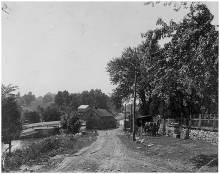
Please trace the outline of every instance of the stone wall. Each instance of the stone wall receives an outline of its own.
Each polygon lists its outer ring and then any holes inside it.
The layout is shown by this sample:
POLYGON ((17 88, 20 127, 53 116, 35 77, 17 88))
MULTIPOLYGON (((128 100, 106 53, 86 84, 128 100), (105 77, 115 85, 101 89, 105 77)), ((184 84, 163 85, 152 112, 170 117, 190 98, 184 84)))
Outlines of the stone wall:
MULTIPOLYGON (((198 129, 192 128, 189 133, 190 139, 197 140, 203 140, 212 143, 217 144, 218 142, 218 131, 214 131, 202 129, 198 129)), ((176 127, 175 129, 174 126, 171 126, 166 123, 168 122, 165 122, 165 127, 164 126, 163 122, 162 121, 160 126, 159 133, 162 134, 163 134, 164 130, 165 129, 165 135, 170 136, 177 137, 176 134, 177 136, 176 132, 178 132, 176 127)), ((179 128, 180 138, 184 139, 185 137, 186 132, 186 128, 179 128)))
MULTIPOLYGON (((217 144, 218 142, 218 132, 216 132, 208 130, 191 129, 190 132, 190 139, 197 140, 202 140, 212 143, 217 144)), ((181 135, 182 133, 181 137, 185 137, 184 136, 186 132, 186 129, 184 128, 182 128, 181 135)))

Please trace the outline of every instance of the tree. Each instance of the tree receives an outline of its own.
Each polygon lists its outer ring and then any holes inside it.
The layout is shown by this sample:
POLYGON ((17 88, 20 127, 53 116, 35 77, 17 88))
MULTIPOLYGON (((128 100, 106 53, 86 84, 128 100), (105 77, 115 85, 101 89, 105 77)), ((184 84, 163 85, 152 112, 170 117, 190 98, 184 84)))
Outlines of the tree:
POLYGON ((78 116, 77 112, 72 112, 68 120, 67 121, 67 128, 68 132, 75 133, 73 134, 78 133, 79 133, 80 127, 81 127, 81 123, 78 116))
MULTIPOLYGON (((113 85, 117 85, 116 89, 114 89, 113 94, 113 100, 115 103, 117 107, 121 105, 123 99, 127 99, 128 98, 132 95, 133 91, 134 79, 135 71, 138 71, 138 63, 137 55, 135 51, 136 50, 129 47, 123 51, 121 57, 114 58, 114 59, 110 61, 107 65, 107 71, 110 75, 110 79, 113 85)), ((142 81, 138 80, 137 80, 138 84, 142 81)), ((138 77, 139 79, 139 75, 138 73, 138 77)))
POLYGON ((20 118, 20 111, 18 105, 17 106, 15 95, 11 92, 13 92, 18 88, 16 87, 11 85, 5 86, 3 84, 1 89, 2 95, 2 137, 2 142, 9 145, 9 153, 11 153, 11 141, 19 137, 22 128, 20 118))
POLYGON ((59 108, 61 112, 66 113, 71 113, 72 111, 76 111, 79 106, 82 105, 89 105, 92 107, 96 107, 100 108, 109 109, 111 106, 110 98, 99 89, 93 89, 89 91, 84 91, 81 93, 77 93, 69 94, 69 92, 67 91, 59 91, 55 97, 55 102, 56 104, 59 108))
POLYGON ((105 94, 99 89, 92 89, 89 91, 83 91, 80 95, 81 100, 81 104, 89 105, 93 107, 103 108, 108 109, 108 103, 109 97, 105 94))
POLYGON ((140 103, 140 110, 141 114, 145 115, 149 113, 148 106, 152 99, 152 95, 151 97, 153 87, 152 86, 152 81, 153 81, 156 69, 157 68, 155 62, 160 59, 160 48, 158 44, 158 36, 155 37, 155 31, 151 30, 141 36, 145 39, 137 48, 131 48, 129 47, 123 51, 121 57, 115 58, 107 64, 107 70, 110 75, 110 79, 113 84, 117 86, 114 93, 118 94, 118 98, 123 99, 129 98, 133 94, 134 78, 136 72, 137 78, 137 92, 140 103))
MULTIPOLYGON (((216 114, 218 109, 218 32, 212 22, 213 16, 205 5, 201 3, 183 3, 179 4, 187 7, 190 11, 181 22, 177 23, 171 20, 169 24, 165 23, 162 19, 158 19, 157 24, 160 27, 142 34, 143 39, 142 43, 138 45, 136 49, 128 48, 123 51, 121 56, 113 59, 107 65, 107 70, 110 75, 110 79, 113 84, 117 86, 114 93, 119 101, 131 97, 133 92, 134 78, 135 70, 137 73, 137 92, 139 100, 141 112, 143 114, 160 114, 178 119, 183 116, 190 122, 191 115, 201 113, 201 108, 205 108, 206 112, 216 114), (162 47, 158 45, 158 41, 165 38, 170 38, 170 41, 162 47)), ((167 5, 172 5, 172 3, 167 5)))
POLYGON ((43 118, 44 108, 39 105, 37 107, 37 113, 38 113, 40 117, 40 121, 43 121, 43 118))
POLYGON ((152 5, 153 8, 155 6, 162 3, 163 6, 168 6, 173 7, 173 11, 174 9, 177 13, 181 8, 186 9, 190 8, 190 5, 193 4, 200 3, 198 2, 191 2, 187 1, 189 2, 185 1, 182 2, 178 1, 180 2, 176 1, 168 1, 162 2, 158 1, 154 2, 156 1, 149 1, 143 4, 146 5, 152 5))
POLYGON ((42 117, 43 121, 59 121, 62 114, 61 113, 57 108, 56 106, 50 106, 46 108, 42 113, 42 117))
POLYGON ((31 102, 35 100, 35 95, 32 94, 32 92, 28 92, 28 94, 26 94, 22 97, 24 101, 25 105, 30 106, 31 102))
MULTIPOLYGON (((173 92, 178 89, 183 95, 184 97, 185 104, 192 113, 193 105, 199 103, 203 106, 206 105, 205 108, 211 112, 210 107, 211 103, 216 103, 217 105, 218 99, 218 32, 215 28, 211 23, 213 16, 208 9, 204 4, 192 4, 190 7, 190 11, 183 20, 183 21, 179 23, 171 22, 170 25, 165 25, 161 21, 162 27, 163 35, 171 37, 171 42, 165 45, 166 51, 166 57, 167 63, 166 68, 168 71, 162 76, 161 81, 166 81, 170 78, 172 78, 173 83, 167 86, 170 90, 171 88, 173 92)), ((217 106, 216 109, 211 111, 217 113, 217 106)))
POLYGON ((55 101, 54 100, 54 94, 50 93, 48 93, 44 95, 43 99, 43 103, 47 103, 55 101))
POLYGON ((192 3, 190 6, 190 11, 179 24, 171 21, 169 25, 159 19, 157 23, 162 26, 158 31, 162 37, 170 37, 171 41, 164 46, 163 56, 166 61, 157 69, 162 70, 159 76, 155 80, 155 87, 153 91, 156 94, 162 94, 167 102, 168 108, 178 118, 180 115, 184 115, 187 120, 189 131, 190 127, 190 118, 195 114, 201 113, 201 107, 204 107, 210 113, 217 113, 218 97, 218 32, 215 26, 211 24, 213 16, 204 4, 196 3, 192 3))
POLYGON ((1 89, 1 94, 2 92, 1 96, 2 94, 2 99, 4 99, 8 97, 13 97, 16 95, 12 93, 18 89, 18 86, 14 86, 10 84, 6 86, 2 84, 1 89))
POLYGON ((25 104, 23 99, 20 94, 20 92, 18 92, 16 96, 16 100, 18 105, 21 106, 23 106, 25 104))
POLYGON ((24 120, 28 120, 29 123, 35 123, 40 122, 40 114, 39 116, 38 112, 34 111, 29 111, 31 112, 24 112, 24 120))
POLYGON ((60 111, 65 111, 70 104, 70 101, 69 92, 65 90, 66 91, 61 92, 63 91, 59 91, 55 97, 55 102, 57 106, 58 106, 60 111))
POLYGON ((69 133, 73 133, 74 134, 79 133, 81 125, 81 123, 79 119, 78 114, 77 112, 71 112, 70 114, 66 114, 62 115, 61 120, 61 124, 62 128, 66 130, 68 134, 69 133))
POLYGON ((82 100, 81 95, 80 93, 72 93, 74 94, 70 94, 70 104, 72 109, 76 111, 78 107, 82 104, 82 100))
POLYGON ((117 93, 118 91, 117 90, 113 90, 113 92, 110 98, 111 98, 111 104, 112 102, 114 106, 114 110, 119 111, 121 110, 122 106, 122 98, 124 97, 119 96, 121 95, 117 93))

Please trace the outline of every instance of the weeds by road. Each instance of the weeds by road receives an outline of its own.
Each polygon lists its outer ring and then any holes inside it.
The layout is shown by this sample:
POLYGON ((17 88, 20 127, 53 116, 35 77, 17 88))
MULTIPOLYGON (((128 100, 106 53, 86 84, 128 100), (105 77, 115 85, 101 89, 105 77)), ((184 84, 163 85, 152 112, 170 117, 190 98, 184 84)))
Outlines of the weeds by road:
POLYGON ((66 154, 72 154, 89 145, 96 140, 96 133, 91 133, 91 132, 81 136, 76 136, 72 134, 66 135, 58 135, 45 138, 40 141, 33 143, 27 147, 26 148, 17 150, 12 153, 11 156, 7 155, 5 161, 5 167, 6 171, 15 171, 20 169, 20 171, 43 171, 47 170, 51 168, 63 159, 66 154))

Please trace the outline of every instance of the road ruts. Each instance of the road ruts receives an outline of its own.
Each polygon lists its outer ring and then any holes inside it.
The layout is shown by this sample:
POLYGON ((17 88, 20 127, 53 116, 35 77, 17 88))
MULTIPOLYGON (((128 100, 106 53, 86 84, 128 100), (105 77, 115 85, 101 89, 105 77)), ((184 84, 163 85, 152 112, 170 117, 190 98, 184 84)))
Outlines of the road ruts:
POLYGON ((73 155, 65 158, 52 172, 167 172, 172 171, 167 168, 161 167, 157 165, 153 164, 149 158, 147 158, 139 153, 131 150, 125 147, 122 143, 117 135, 121 133, 121 130, 115 129, 116 130, 98 131, 98 137, 96 141, 88 147, 85 148, 73 155))

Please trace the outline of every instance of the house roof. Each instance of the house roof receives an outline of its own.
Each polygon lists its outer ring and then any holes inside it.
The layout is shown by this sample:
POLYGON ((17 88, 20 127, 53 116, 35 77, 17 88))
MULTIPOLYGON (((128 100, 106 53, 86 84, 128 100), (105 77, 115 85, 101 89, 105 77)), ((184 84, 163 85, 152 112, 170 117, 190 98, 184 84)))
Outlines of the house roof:
POLYGON ((93 111, 97 113, 97 115, 101 116, 102 117, 106 117, 113 116, 113 114, 104 109, 93 109, 93 111))

